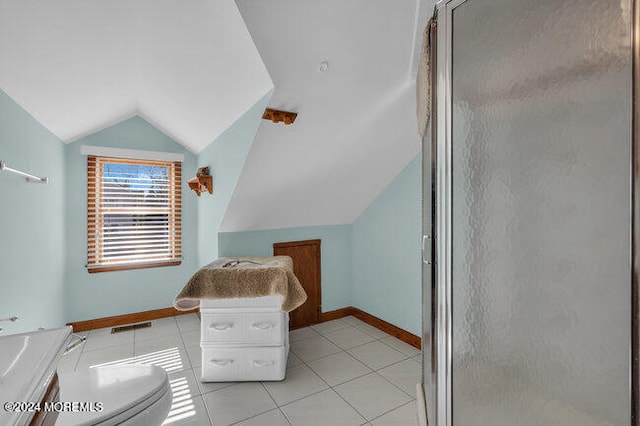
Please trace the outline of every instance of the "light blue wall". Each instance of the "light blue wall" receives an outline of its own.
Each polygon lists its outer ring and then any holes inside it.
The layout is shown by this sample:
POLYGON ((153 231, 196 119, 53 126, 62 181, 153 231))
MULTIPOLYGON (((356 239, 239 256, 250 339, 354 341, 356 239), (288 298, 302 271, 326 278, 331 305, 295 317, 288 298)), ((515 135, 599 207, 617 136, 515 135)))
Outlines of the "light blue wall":
POLYGON ((268 230, 219 233, 219 256, 272 256, 272 245, 276 242, 321 239, 322 311, 326 312, 352 305, 416 335, 421 336, 421 279, 420 270, 421 204, 421 173, 420 154, 409 164, 371 204, 353 224, 326 226, 303 227, 268 230))
POLYGON ((273 256, 273 243, 314 239, 321 239, 321 259, 322 311, 325 312, 352 305, 351 282, 351 254, 350 225, 334 225, 330 226, 319 226, 227 233, 219 233, 220 256, 273 256))
POLYGON ((212 143, 198 155, 198 167, 209 166, 210 172, 213 177, 213 195, 203 194, 198 201, 198 234, 197 247, 199 260, 198 264, 202 266, 218 258, 218 232, 250 149, 265 109, 272 93, 270 91, 212 143))
POLYGON ((141 118, 136 116, 66 146, 66 227, 67 231, 66 286, 66 297, 69 302, 67 312, 69 322, 170 307, 175 297, 197 268, 197 196, 188 187, 186 181, 197 173, 196 157, 163 133, 141 118), (181 266, 89 274, 86 269, 87 245, 86 217, 87 201, 87 157, 79 153, 81 145, 85 145, 178 153, 184 154, 182 192, 182 239, 183 261, 181 266))
POLYGON ((0 158, 10 166, 36 175, 50 177, 50 183, 46 185, 29 183, 19 176, 5 172, 0 173, 0 319, 16 315, 21 319, 15 323, 0 323, 6 334, 33 330, 39 327, 55 327, 65 324, 64 283, 64 144, 40 124, 6 94, 0 90, 0 158))
POLYGON ((421 229, 421 168, 419 154, 395 179, 361 215, 352 225, 352 238, 353 258, 352 270, 353 300, 354 306, 410 332, 416 335, 421 336, 421 251, 420 247, 421 229))
POLYGON ((21 319, 17 323, 4 325, 8 332, 18 332, 43 327, 57 326, 68 322, 169 307, 177 293, 198 267, 220 256, 271 256, 273 243, 318 238, 322 240, 322 307, 325 312, 352 305, 416 334, 420 335, 420 158, 415 158, 352 225, 322 226, 217 234, 271 93, 262 99, 197 157, 138 116, 66 146, 0 90, 0 158, 13 166, 51 177, 50 185, 28 184, 16 176, 0 172, 0 196, 3 206, 0 210, 0 290, 0 317, 18 315, 21 319), (185 155, 183 166, 183 262, 181 266, 141 270, 88 274, 86 268, 86 157, 80 154, 80 145, 88 145, 181 153, 185 155), (201 166, 210 166, 214 179, 214 194, 197 197, 187 188, 186 181, 201 166))

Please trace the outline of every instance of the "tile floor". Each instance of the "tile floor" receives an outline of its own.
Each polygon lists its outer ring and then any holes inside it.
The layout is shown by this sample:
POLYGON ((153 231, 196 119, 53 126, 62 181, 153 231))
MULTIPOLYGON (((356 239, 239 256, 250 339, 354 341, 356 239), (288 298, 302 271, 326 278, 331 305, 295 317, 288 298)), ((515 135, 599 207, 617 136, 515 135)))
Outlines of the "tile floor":
POLYGON ((415 386, 420 379, 420 351, 409 345, 353 317, 343 318, 290 332, 291 348, 285 381, 277 382, 203 383, 199 381, 201 360, 199 341, 200 321, 196 313, 155 320, 152 327, 110 335, 110 328, 81 333, 87 335, 87 343, 63 357, 58 368, 59 373, 87 368, 94 366, 137 362, 162 366, 168 372, 173 392, 173 405, 165 424, 221 426, 233 425, 254 426, 337 426, 342 425, 409 426, 416 425, 415 386))

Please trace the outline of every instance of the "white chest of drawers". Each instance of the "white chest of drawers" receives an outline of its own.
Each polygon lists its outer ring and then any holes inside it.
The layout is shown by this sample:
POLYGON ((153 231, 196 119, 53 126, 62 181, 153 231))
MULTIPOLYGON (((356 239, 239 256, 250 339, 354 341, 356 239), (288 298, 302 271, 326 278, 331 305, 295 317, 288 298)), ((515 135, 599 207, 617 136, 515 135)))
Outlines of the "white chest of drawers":
POLYGON ((249 299, 245 298, 213 300, 202 300, 200 306, 201 322, 202 380, 211 382, 230 381, 275 381, 284 379, 289 348, 288 329, 288 313, 280 311, 281 301, 280 295, 249 299))

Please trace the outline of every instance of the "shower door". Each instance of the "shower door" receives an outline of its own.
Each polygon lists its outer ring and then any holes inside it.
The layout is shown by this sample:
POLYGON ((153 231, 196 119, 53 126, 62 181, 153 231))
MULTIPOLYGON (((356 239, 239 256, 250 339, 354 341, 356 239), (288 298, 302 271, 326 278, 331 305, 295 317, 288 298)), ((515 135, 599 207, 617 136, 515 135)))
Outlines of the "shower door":
POLYGON ((429 419, 439 426, 577 426, 637 424, 631 413, 636 404, 632 383, 632 348, 637 345, 632 315, 636 307, 632 269, 634 178, 633 173, 633 47, 632 33, 634 5, 631 0, 451 0, 438 5, 437 151, 436 220, 435 225, 437 282, 433 296, 438 305, 433 326, 438 366, 432 371, 425 365, 425 374, 436 378, 437 390, 426 396, 435 402, 429 419))

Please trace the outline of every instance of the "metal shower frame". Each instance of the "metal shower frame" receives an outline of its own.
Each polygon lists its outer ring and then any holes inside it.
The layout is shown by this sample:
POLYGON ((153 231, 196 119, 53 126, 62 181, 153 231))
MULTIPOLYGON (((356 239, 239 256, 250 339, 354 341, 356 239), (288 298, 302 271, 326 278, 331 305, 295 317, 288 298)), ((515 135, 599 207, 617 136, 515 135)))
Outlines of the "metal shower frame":
MULTIPOLYGON (((422 365, 426 373, 429 368, 430 381, 435 394, 428 395, 427 408, 435 408, 435 413, 428 413, 429 418, 437 426, 452 426, 452 350, 451 346, 452 338, 452 241, 451 229, 452 219, 452 167, 451 150, 452 132, 451 119, 452 103, 451 99, 452 35, 451 25, 453 10, 468 0, 442 0, 436 5, 431 32, 432 105, 431 128, 431 181, 432 221, 430 235, 424 236, 431 241, 430 253, 431 267, 431 288, 422 291, 432 291, 432 318, 430 334, 431 348, 425 342, 422 349, 430 349, 433 354, 432 366, 422 365), (446 52, 447 56, 441 61, 437 61, 438 52, 446 52), (438 152, 445 153, 444 161, 438 161, 438 152), (436 199, 438 193, 443 195, 440 199, 436 199)), ((640 293, 639 289, 640 273, 640 0, 632 0, 632 126, 630 170, 631 247, 631 321, 629 381, 630 389, 630 426, 640 426, 640 293)))

